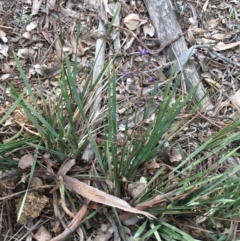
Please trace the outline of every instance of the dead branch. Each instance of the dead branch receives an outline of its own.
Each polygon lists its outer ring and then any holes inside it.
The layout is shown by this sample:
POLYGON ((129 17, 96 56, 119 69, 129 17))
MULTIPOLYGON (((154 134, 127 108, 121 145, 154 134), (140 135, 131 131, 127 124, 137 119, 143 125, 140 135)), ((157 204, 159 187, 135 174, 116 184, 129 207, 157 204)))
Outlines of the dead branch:
MULTIPOLYGON (((144 0, 149 13, 152 22, 157 32, 157 36, 160 42, 163 43, 167 40, 173 38, 177 34, 182 36, 182 31, 179 24, 172 5, 170 0, 144 0)), ((172 61, 179 58, 182 54, 188 50, 188 48, 184 38, 182 37, 176 41, 172 43, 171 47, 166 47, 163 51, 168 61, 172 61)), ((200 79, 194 64, 189 61, 184 70, 184 79, 186 86, 188 92, 193 88, 199 83, 200 79)), ((201 101, 205 94, 205 90, 201 82, 195 94, 195 101, 197 102, 201 101)), ((207 96, 202 103, 202 110, 208 110, 212 109, 212 104, 207 96)), ((181 66, 178 67, 181 69, 181 66)))
MULTIPOLYGON (((106 43, 103 38, 98 38, 96 42, 95 61, 95 63, 93 73, 93 79, 92 83, 94 86, 94 84, 97 80, 100 74, 104 67, 106 43)), ((95 94, 95 99, 90 111, 90 114, 89 123, 94 122, 95 122, 90 128, 91 132, 96 129, 99 125, 99 121, 96 122, 94 121, 99 118, 100 110, 101 109, 102 93, 102 87, 101 80, 99 80, 95 94)), ((92 147, 90 143, 88 143, 88 144, 84 151, 82 155, 82 159, 88 162, 89 161, 93 160, 94 152, 92 147)), ((100 19, 99 24, 98 31, 100 36, 104 36, 106 33, 106 29, 104 23, 100 19)))

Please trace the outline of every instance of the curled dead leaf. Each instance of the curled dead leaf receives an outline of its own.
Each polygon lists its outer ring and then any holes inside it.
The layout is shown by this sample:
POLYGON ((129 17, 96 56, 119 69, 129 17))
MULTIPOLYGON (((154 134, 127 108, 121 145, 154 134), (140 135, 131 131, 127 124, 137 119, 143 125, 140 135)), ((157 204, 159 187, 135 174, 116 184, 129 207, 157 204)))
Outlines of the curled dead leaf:
POLYGON ((61 165, 61 166, 58 172, 59 177, 60 176, 62 176, 66 175, 66 174, 71 168, 75 163, 75 159, 70 159, 72 160, 66 161, 61 165))
POLYGON ((143 27, 144 36, 147 37, 148 34, 150 37, 153 37, 155 32, 155 30, 152 24, 145 24, 143 27))
POLYGON ((240 41, 238 41, 233 43, 227 44, 223 44, 225 43, 221 42, 214 46, 214 50, 218 51, 222 51, 233 48, 240 45, 240 41))
POLYGON ((124 23, 128 29, 132 30, 136 30, 139 27, 140 19, 138 14, 134 14, 132 13, 128 15, 124 18, 124 23))
POLYGON ((192 32, 191 28, 189 28, 187 32, 187 34, 186 38, 188 42, 192 45, 194 45, 196 41, 196 40, 192 32))
POLYGON ((208 25, 212 28, 216 28, 221 21, 221 18, 216 18, 212 19, 208 21, 208 25))
POLYGON ((22 36, 27 39, 30 40, 31 38, 31 34, 29 32, 25 32, 25 34, 24 32, 22 36))
POLYGON ((51 239, 52 237, 52 236, 44 226, 41 226, 35 234, 34 237, 37 241, 47 241, 51 239))
POLYGON ((136 183, 132 183, 128 185, 128 194, 132 197, 134 198, 135 197, 141 193, 146 188, 146 184, 145 184, 141 182, 134 182, 136 183))
POLYGON ((0 70, 1 72, 7 74, 5 73, 10 73, 11 69, 9 65, 6 63, 1 63, 0 66, 0 70))
POLYGON ((92 201, 100 203, 117 208, 121 209, 125 211, 134 213, 141 214, 149 218, 155 218, 154 216, 147 212, 139 210, 130 206, 128 203, 123 200, 119 198, 104 192, 96 188, 90 186, 80 181, 75 178, 67 176, 63 177, 64 186, 71 191, 73 191, 86 198, 92 201))
POLYGON ((229 39, 232 35, 231 33, 226 33, 228 34, 222 33, 218 33, 211 35, 211 38, 215 40, 229 39))
POLYGON ((24 49, 19 49, 17 53, 17 55, 19 58, 26 59, 33 59, 33 57, 35 53, 36 52, 32 49, 30 48, 22 48, 24 49))
POLYGON ((239 110, 240 110, 240 89, 230 97, 230 100, 235 108, 239 110))
POLYGON ((37 24, 33 22, 32 22, 26 26, 26 30, 29 32, 36 28, 37 26, 37 24))
POLYGON ((22 169, 26 169, 27 167, 31 166, 34 160, 34 158, 32 154, 27 154, 23 156, 22 157, 20 160, 18 164, 18 167, 22 169))
POLYGON ((170 155, 170 159, 171 163, 176 162, 178 162, 182 160, 182 156, 179 150, 179 149, 176 148, 172 150, 170 155))

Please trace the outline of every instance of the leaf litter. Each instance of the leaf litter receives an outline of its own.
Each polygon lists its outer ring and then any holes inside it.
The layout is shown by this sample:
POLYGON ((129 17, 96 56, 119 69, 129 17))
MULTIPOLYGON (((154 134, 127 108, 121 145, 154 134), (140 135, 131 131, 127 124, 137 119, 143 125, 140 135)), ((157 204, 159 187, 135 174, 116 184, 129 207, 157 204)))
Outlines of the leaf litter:
MULTIPOLYGON (((80 90, 83 85, 82 81, 86 78, 85 70, 89 69, 94 61, 96 39, 100 38, 97 32, 97 23, 100 17, 95 14, 97 4, 93 1, 85 1, 81 3, 77 1, 62 1, 59 6, 53 1, 26 1, 22 4, 7 2, 2 6, 4 11, 0 26, 0 60, 0 118, 2 118, 13 102, 6 80, 21 91, 25 88, 16 69, 16 65, 12 56, 12 51, 16 52, 35 93, 39 92, 38 79, 42 82, 45 94, 52 97, 52 101, 59 99, 57 95, 59 86, 58 79, 61 67, 62 53, 58 37, 60 33, 57 21, 62 24, 64 41, 62 48, 73 60, 77 57, 79 70, 77 80, 80 90), (81 38, 77 41, 74 30, 78 18, 81 18, 81 38)), ((142 116, 151 92, 154 88, 155 80, 158 76, 159 66, 167 63, 165 57, 151 55, 141 44, 144 40, 150 49, 158 49, 158 43, 152 39, 146 39, 157 37, 148 17, 143 1, 129 3, 122 2, 124 19, 120 29, 121 49, 125 49, 128 53, 117 52, 112 45, 114 35, 107 40, 109 55, 114 54, 116 58, 116 65, 120 74, 117 88, 119 103, 118 107, 119 131, 119 143, 121 143, 122 136, 127 118, 126 113, 128 110, 130 123, 128 124, 129 133, 135 129, 141 133, 140 127, 150 123, 142 123, 142 116), (134 32, 141 41, 137 41, 131 33, 125 27, 134 32), (130 106, 127 111, 126 106, 130 106)), ((195 147, 197 138, 204 139, 216 130, 211 126, 226 126, 226 122, 219 117, 224 117, 234 119, 239 117, 239 84, 240 78, 239 69, 232 67, 212 56, 204 49, 200 49, 196 55, 202 70, 201 77, 207 87, 212 87, 211 101, 214 105, 214 118, 199 115, 188 125, 177 133, 175 137, 182 148, 186 148, 186 138, 189 146, 195 147)), ((211 3, 211 1, 202 1, 199 6, 189 2, 187 7, 180 12, 180 20, 188 32, 186 39, 190 45, 196 44, 213 44, 215 51, 228 51, 223 53, 237 63, 239 59, 239 22, 238 15, 240 10, 239 1, 227 1, 220 4, 211 3), (196 17, 196 10, 199 14, 204 12, 205 19, 196 17)), ((130 212, 137 213, 152 217, 149 213, 140 210, 166 201, 163 196, 159 195, 143 206, 132 207, 125 201, 84 183, 75 178, 65 175, 69 171, 79 167, 73 164, 64 171, 52 160, 39 157, 39 168, 36 172, 42 180, 55 180, 56 185, 63 185, 68 189, 90 201, 96 202, 130 212), (62 176, 63 183, 59 184, 58 177, 54 174, 59 168, 58 176, 62 176)), ((1 197, 7 197, 13 193, 17 193, 26 189, 23 178, 30 172, 26 168, 32 164, 32 148, 20 150, 18 156, 12 156, 24 172, 11 177, 11 173, 1 173, 1 197)), ((53 214, 51 197, 39 189, 28 193, 23 212, 19 225, 31 220, 53 214)), ((11 137, 23 132, 25 136, 37 135, 37 131, 20 108, 16 108, 0 128, 2 143, 6 142, 11 137)), ((152 175, 160 168, 174 165, 182 160, 181 151, 173 144, 166 155, 155 160, 143 167, 152 175)), ((97 240, 110 240, 113 232, 109 223, 105 225, 103 220, 95 238, 97 240)), ((159 88, 158 96, 154 101, 154 106, 159 106, 162 100, 166 77, 163 75, 159 88)), ((36 232, 35 236, 36 240, 50 240, 52 236, 45 227, 41 226, 37 231, 46 233, 46 238, 36 232)), ((11 216, 15 221, 23 196, 19 195, 15 201, 16 214, 11 216)), ((115 11, 109 10, 107 1, 103 1, 105 12, 112 16, 115 11)), ((134 184, 142 191, 145 184, 139 185, 139 178, 134 180, 134 184)), ((55 236, 63 230, 55 224, 55 236)), ((175 124, 183 118, 180 114, 176 119, 175 124)), ((151 124, 151 115, 153 115, 157 108, 149 113, 151 124)), ((102 100, 109 98, 106 93, 102 100)), ((138 193, 128 195, 135 197, 138 193)), ((11 202, 11 199, 6 198, 7 202, 11 202)), ((146 175, 143 171, 141 175, 146 175)), ((66 220, 66 215, 62 215, 66 220)))

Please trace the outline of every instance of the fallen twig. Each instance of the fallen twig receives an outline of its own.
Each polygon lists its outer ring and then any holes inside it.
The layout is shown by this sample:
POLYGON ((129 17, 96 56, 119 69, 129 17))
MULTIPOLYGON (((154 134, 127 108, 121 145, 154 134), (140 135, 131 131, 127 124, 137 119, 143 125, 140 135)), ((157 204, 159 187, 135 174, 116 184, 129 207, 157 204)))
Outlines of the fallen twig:
MULTIPOLYGON (((196 49, 200 49, 205 48, 207 49, 213 54, 224 61, 239 68, 240 68, 240 64, 235 62, 224 56, 216 51, 215 51, 213 47, 209 45, 196 45, 189 48, 189 49, 184 55, 180 56, 180 60, 181 62, 181 57, 186 60, 191 58, 191 57, 195 52, 196 49)), ((181 63, 182 65, 182 66, 186 63, 181 63)))
MULTIPOLYGON (((153 50, 149 49, 147 45, 139 38, 138 37, 134 32, 129 29, 123 27, 115 24, 112 24, 113 27, 120 29, 128 33, 139 42, 140 45, 144 48, 151 54, 155 55, 163 51, 165 48, 179 39, 183 36, 183 34, 179 34, 174 37, 171 39, 161 44, 159 48, 157 50, 153 50)), ((99 15, 98 15, 105 23, 106 24, 111 24, 110 22, 105 19, 104 19, 99 15)))

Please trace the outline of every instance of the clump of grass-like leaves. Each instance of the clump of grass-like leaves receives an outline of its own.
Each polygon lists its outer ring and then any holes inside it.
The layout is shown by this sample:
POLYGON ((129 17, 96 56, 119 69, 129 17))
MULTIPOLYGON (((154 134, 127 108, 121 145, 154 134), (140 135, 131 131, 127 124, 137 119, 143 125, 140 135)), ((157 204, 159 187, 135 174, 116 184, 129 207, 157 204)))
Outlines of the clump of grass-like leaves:
MULTIPOLYGON (((123 134, 123 144, 119 147, 117 138, 118 134, 116 87, 117 83, 116 70, 108 63, 94 86, 90 86, 90 73, 80 93, 77 88, 76 77, 77 73, 76 62, 72 71, 67 55, 61 69, 61 76, 59 80, 60 93, 54 100, 54 104, 50 106, 50 99, 39 82, 39 88, 41 92, 41 106, 39 103, 18 60, 15 55, 16 63, 26 88, 20 95, 14 87, 10 85, 11 93, 15 101, 0 123, 6 120, 16 107, 21 107, 28 118, 40 136, 30 137, 19 136, 0 147, 1 162, 1 168, 5 169, 14 166, 14 161, 10 162, 12 155, 22 148, 35 148, 37 153, 50 153, 58 162, 74 156, 83 149, 90 142, 101 171, 99 175, 112 181, 114 188, 108 191, 121 198, 125 198, 124 191, 125 183, 137 181, 137 172, 147 163, 157 157, 163 152, 165 144, 172 139, 175 133, 171 127, 176 117, 187 104, 189 112, 194 114, 199 106, 191 105, 197 86, 187 95, 180 95, 172 105, 171 100, 178 90, 179 80, 173 86, 169 80, 165 88, 162 102, 156 112, 156 116, 152 123, 141 130, 141 136, 135 134, 134 128, 130 137, 127 133, 128 121, 123 134), (89 123, 87 116, 92 96, 100 81, 104 81, 103 74, 108 71, 108 83, 103 91, 108 91, 108 100, 107 111, 103 112, 103 121, 107 120, 103 128, 105 137, 104 144, 100 149, 95 140, 96 133, 91 131, 90 126, 94 123, 89 123), (27 96, 31 98, 31 102, 26 98, 27 96)), ((154 206, 148 207, 148 211, 157 216, 157 220, 148 220, 142 219, 138 228, 134 235, 134 240, 147 240, 151 238, 158 240, 196 240, 186 230, 194 231, 199 233, 199 240, 204 236, 211 240, 226 240, 230 238, 230 234, 223 232, 224 228, 233 229, 234 220, 239 216, 238 211, 240 196, 239 184, 240 180, 238 173, 240 166, 236 166, 222 173, 214 171, 230 157, 236 155, 238 148, 227 150, 233 142, 239 141, 240 135, 234 131, 240 124, 239 120, 218 131, 188 154, 179 146, 183 159, 178 165, 169 170, 163 165, 158 171, 151 175, 147 172, 145 190, 130 201, 134 205, 140 205, 150 201, 156 197, 161 197, 154 206), (219 159, 204 169, 201 169, 205 160, 219 153, 219 159), (188 227, 178 224, 186 222, 188 227), (201 226, 204 221, 205 225, 201 226)), ((158 80, 153 90, 142 120, 146 119, 158 89, 158 80)), ((178 130, 184 124, 184 120, 177 126, 178 130)), ((114 211, 119 221, 118 213, 114 211)), ((120 231, 122 226, 119 220, 120 231)))
MULTIPOLYGON (((147 182, 145 190, 131 201, 136 205, 140 205, 151 200, 158 195, 162 195, 161 199, 166 201, 159 201, 159 204, 147 210, 160 218, 156 221, 145 221, 136 233, 137 237, 141 236, 140 240, 147 240, 151 235, 155 236, 156 240, 173 240, 195 240, 175 226, 180 222, 184 222, 188 219, 188 225, 194 230, 199 233, 199 238, 207 237, 211 240, 228 240, 231 236, 231 232, 224 234, 224 228, 233 229, 233 222, 238 216, 238 209, 240 189, 239 184, 240 179, 239 175, 240 165, 234 166, 227 171, 221 172, 215 171, 225 164, 227 159, 233 156, 238 156, 236 151, 240 148, 230 149, 231 143, 239 141, 240 137, 236 130, 240 124, 240 120, 229 125, 212 135, 209 139, 202 143, 192 152, 186 155, 183 149, 179 146, 183 159, 180 163, 165 174, 166 168, 162 167, 152 177, 146 176, 147 182), (203 170, 204 163, 210 158, 217 155, 218 159, 216 161, 203 170), (204 228, 197 226, 205 222, 204 228), (218 228, 221 223, 222 229, 218 228)), ((116 147, 117 139, 117 122, 115 116, 117 106, 116 97, 116 75, 113 69, 112 77, 109 82, 109 97, 112 92, 111 98, 109 98, 108 115, 108 128, 106 128, 106 134, 105 157, 102 159, 107 161, 108 175, 114 182, 114 191, 115 195, 122 196, 121 190, 125 181, 136 181, 136 174, 143 165, 157 157, 164 149, 164 144, 175 135, 175 129, 180 129, 189 119, 179 123, 179 127, 171 128, 175 118, 190 101, 194 96, 197 86, 185 97, 180 96, 171 107, 170 103, 178 87, 178 80, 173 87, 170 80, 165 88, 163 100, 156 115, 155 120, 143 131, 141 136, 137 137, 133 134, 129 140, 126 132, 124 138, 124 144, 120 149, 116 147)), ((149 108, 155 95, 158 84, 157 82, 152 93, 152 97, 149 103, 149 108)), ((191 105, 190 113, 196 113, 199 106, 191 105)))

